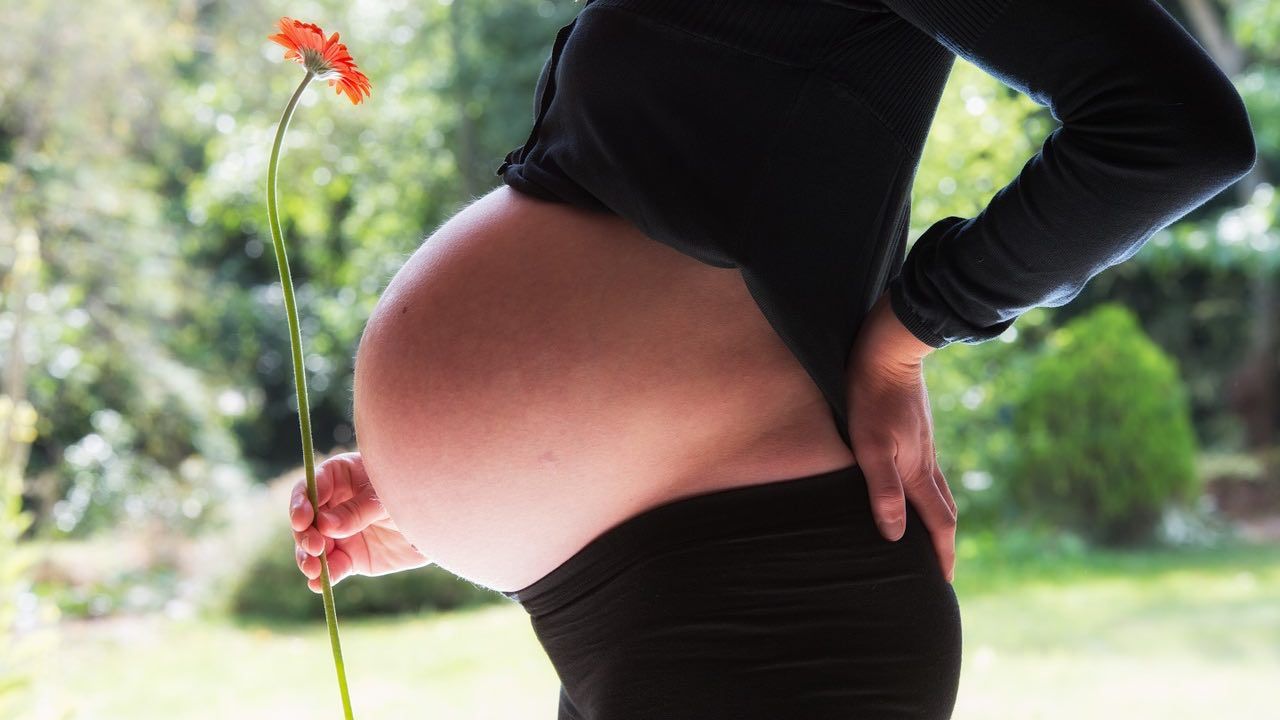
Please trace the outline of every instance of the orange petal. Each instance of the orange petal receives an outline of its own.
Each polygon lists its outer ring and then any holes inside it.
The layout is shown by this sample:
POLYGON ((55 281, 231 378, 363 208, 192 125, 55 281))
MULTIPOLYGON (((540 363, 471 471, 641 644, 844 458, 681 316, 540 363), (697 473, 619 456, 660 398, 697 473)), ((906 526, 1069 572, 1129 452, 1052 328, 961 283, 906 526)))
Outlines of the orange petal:
POLYGON ((329 86, 334 87, 337 94, 346 94, 353 104, 359 104, 371 91, 371 82, 358 68, 345 45, 340 42, 340 34, 336 31, 326 39, 324 32, 318 25, 283 16, 277 24, 281 32, 268 36, 268 39, 286 48, 285 59, 304 62, 303 51, 315 51, 337 72, 337 77, 328 80, 329 86))

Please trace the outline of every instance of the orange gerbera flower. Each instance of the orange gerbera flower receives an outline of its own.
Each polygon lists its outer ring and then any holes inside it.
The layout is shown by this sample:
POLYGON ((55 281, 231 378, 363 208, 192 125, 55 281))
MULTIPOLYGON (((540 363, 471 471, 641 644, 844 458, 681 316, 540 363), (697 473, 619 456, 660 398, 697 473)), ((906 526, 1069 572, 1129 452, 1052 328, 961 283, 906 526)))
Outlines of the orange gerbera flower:
POLYGON ((354 104, 359 104, 364 96, 370 95, 371 85, 367 77, 361 72, 343 44, 338 42, 339 35, 336 31, 327 41, 319 26, 283 16, 278 23, 281 32, 267 37, 286 48, 284 59, 297 61, 315 75, 315 79, 327 80, 330 87, 337 87, 336 93, 345 93, 354 104))

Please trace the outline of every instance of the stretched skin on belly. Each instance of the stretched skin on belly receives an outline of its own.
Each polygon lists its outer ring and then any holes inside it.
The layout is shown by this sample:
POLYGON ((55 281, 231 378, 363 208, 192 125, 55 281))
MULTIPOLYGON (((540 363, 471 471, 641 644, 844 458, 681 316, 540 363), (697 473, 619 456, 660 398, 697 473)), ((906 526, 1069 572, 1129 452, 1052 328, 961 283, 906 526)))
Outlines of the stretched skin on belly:
POLYGON ((694 491, 832 469, 849 460, 819 390, 757 309, 737 270, 709 266, 647 237, 618 217, 535 200, 501 187, 455 215, 418 249, 387 287, 364 332, 356 360, 355 419, 360 448, 378 494, 410 541, 445 568, 482 584, 528 578, 556 558, 566 558, 605 528, 649 506, 694 491))

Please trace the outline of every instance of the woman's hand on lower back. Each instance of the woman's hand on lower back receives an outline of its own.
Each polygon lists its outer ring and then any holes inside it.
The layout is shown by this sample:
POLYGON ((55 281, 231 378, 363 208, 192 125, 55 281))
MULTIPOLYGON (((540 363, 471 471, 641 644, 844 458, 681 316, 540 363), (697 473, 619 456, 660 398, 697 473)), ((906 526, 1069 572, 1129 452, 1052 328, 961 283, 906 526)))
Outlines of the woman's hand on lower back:
POLYGON ((927 526, 944 576, 952 580, 955 561, 956 506, 943 474, 937 466, 930 407, 923 372, 923 359, 933 348, 914 337, 892 311, 887 292, 874 304, 856 338, 848 361, 850 432, 855 459, 867 480, 872 510, 884 538, 897 541, 905 530, 905 502, 910 502, 927 526))
POLYGON ((295 558, 300 570, 308 579, 308 587, 315 593, 321 592, 319 556, 322 550, 327 553, 331 585, 350 575, 377 576, 428 565, 431 561, 414 547, 396 527, 377 496, 369 480, 359 453, 352 452, 330 457, 316 468, 316 484, 319 519, 315 523, 304 477, 296 483, 291 494, 289 516, 295 542, 295 558))

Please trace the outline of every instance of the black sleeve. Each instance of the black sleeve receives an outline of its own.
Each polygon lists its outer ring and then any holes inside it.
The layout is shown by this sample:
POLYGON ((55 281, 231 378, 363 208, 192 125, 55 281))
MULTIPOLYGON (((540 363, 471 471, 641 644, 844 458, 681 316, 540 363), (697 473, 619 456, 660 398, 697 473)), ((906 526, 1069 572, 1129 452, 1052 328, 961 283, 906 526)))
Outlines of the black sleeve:
POLYGON ((915 336, 935 348, 959 341, 977 343, 996 337, 1032 306, 1061 306, 1074 298, 1094 275, 1133 256, 1154 233, 1199 206, 1247 173, 1257 161, 1252 129, 1239 92, 1198 43, 1154 0, 881 0, 885 6, 952 51, 1044 107, 1060 122, 1013 180, 996 193, 985 208, 972 218, 949 216, 934 222, 915 242, 888 288, 892 311, 915 336))

